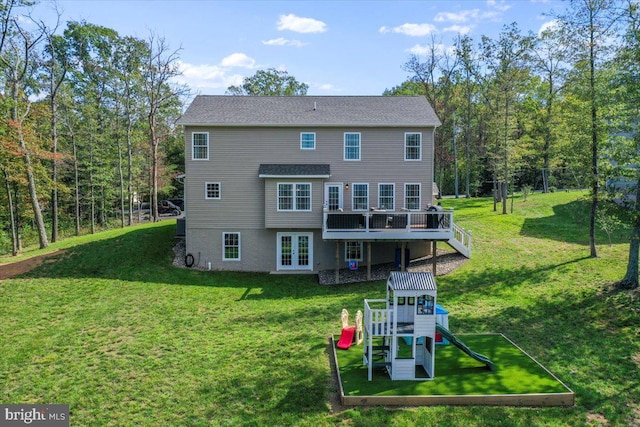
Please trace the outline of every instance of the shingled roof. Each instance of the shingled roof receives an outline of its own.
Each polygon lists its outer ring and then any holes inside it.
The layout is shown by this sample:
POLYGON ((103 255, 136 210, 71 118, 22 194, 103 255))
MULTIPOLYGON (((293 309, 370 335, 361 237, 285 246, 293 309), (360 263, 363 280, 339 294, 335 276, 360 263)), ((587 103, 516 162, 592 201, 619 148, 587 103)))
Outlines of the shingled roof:
POLYGON ((177 124, 199 126, 312 126, 316 127, 343 126, 376 127, 380 126, 401 127, 424 127, 437 126, 441 124, 433 109, 424 96, 417 96, 242 96, 221 96, 199 95, 193 101, 177 124))
POLYGON ((327 178, 331 177, 329 164, 261 164, 259 167, 259 177, 263 178, 276 177, 310 177, 327 178))

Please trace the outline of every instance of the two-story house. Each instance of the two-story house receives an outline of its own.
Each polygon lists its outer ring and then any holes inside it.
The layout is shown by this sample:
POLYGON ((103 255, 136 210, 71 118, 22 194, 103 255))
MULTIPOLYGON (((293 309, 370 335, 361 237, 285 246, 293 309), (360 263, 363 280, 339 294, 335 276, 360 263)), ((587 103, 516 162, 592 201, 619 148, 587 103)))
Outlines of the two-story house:
POLYGON ((185 187, 186 249, 201 267, 222 270, 285 272, 314 272, 347 267, 350 260, 365 266, 396 260, 398 252, 404 262, 407 252, 413 258, 430 253, 432 241, 448 241, 468 257, 469 244, 453 222, 452 212, 427 208, 432 204, 434 133, 440 122, 425 97, 338 96, 261 97, 242 96, 197 96, 177 123, 184 125, 186 170, 185 187))

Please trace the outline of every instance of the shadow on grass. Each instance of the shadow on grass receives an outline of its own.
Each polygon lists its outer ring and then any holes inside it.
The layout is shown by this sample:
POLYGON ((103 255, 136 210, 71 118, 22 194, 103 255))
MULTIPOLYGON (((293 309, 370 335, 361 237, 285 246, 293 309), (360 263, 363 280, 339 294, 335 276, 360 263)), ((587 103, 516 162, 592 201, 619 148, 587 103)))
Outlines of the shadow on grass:
POLYGON ((551 265, 546 265, 536 268, 524 266, 510 267, 493 266, 489 269, 478 271, 463 272, 447 279, 447 285, 439 289, 441 293, 441 297, 448 298, 449 291, 453 291, 456 295, 469 293, 495 297, 503 292, 513 292, 514 288, 525 286, 545 286, 548 278, 553 274, 560 272, 566 267, 589 260, 590 256, 586 256, 551 265))
POLYGON ((128 231, 119 236, 71 247, 66 250, 65 256, 60 258, 54 263, 44 264, 17 277, 26 278, 43 278, 108 279, 135 282, 177 285, 234 288, 245 289, 239 300, 294 298, 351 293, 364 287, 371 288, 372 284, 356 284, 342 285, 335 287, 317 285, 317 275, 272 275, 265 273, 218 271, 211 272, 185 269, 173 266, 173 247, 175 243, 175 224, 163 224, 155 227, 141 228, 128 231))
POLYGON ((503 333, 510 338, 554 373, 576 393, 576 404, 591 412, 602 413, 614 424, 625 425, 625 416, 632 416, 632 409, 628 407, 628 401, 636 401, 640 394, 640 387, 635 379, 637 365, 633 360, 640 350, 640 344, 635 337, 640 324, 640 320, 635 314, 640 308, 640 300, 629 293, 617 292, 606 289, 600 292, 580 296, 572 295, 560 296, 552 300, 540 299, 526 305, 506 307, 492 316, 484 315, 480 318, 455 319, 454 331, 461 328, 472 331, 482 324, 482 329, 503 333), (617 307, 627 307, 622 313, 617 307))
MULTIPOLYGON (((589 200, 584 199, 571 202, 553 207, 553 215, 539 218, 525 218, 520 234, 524 236, 551 240, 587 246, 589 243, 589 219, 591 204, 589 200)), ((628 242, 628 234, 621 231, 612 234, 612 243, 616 244, 628 242)), ((598 242, 608 242, 608 238, 603 232, 598 232, 597 237, 598 242)))

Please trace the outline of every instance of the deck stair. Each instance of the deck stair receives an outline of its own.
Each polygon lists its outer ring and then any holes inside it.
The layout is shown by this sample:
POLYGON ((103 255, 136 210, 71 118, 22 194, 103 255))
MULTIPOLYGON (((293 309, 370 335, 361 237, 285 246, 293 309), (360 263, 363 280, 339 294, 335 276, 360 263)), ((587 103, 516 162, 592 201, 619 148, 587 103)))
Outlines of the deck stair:
POLYGON ((454 223, 453 226, 453 237, 446 241, 452 248, 467 258, 471 258, 471 243, 472 241, 471 232, 466 230, 454 223))

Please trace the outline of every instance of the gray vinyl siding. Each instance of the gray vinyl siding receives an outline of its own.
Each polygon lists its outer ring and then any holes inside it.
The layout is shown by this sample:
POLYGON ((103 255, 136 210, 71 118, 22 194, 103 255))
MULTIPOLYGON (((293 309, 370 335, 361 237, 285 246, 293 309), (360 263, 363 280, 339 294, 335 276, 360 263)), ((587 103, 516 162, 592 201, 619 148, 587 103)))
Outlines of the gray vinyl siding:
MULTIPOLYGON (((187 243, 187 252, 194 256, 195 268, 207 268, 210 262, 212 270, 229 271, 247 271, 268 272, 277 270, 277 232, 292 231, 291 229, 229 229, 199 228, 187 227, 186 239, 187 243), (222 261, 222 240, 223 232, 236 232, 241 234, 241 261, 222 261)), ((323 242, 321 230, 314 230, 313 235, 313 272, 332 269, 336 268, 336 245, 338 245, 339 257, 338 263, 341 268, 347 268, 348 264, 344 257, 345 253, 344 242, 323 242)), ((394 261, 397 242, 373 242, 372 247, 372 265, 394 261)), ((410 258, 426 256, 430 253, 430 242, 409 242, 410 258)), ((363 243, 363 260, 359 262, 360 267, 366 267, 368 244, 363 243)), ((310 230, 294 230, 293 231, 307 232, 310 230)))
MULTIPOLYGON (((314 271, 335 267, 335 242, 323 242, 321 230, 325 183, 369 183, 369 206, 378 206, 378 183, 395 183, 395 205, 397 210, 404 206, 404 183, 421 183, 421 202, 423 209, 431 200, 433 168, 433 128, 425 127, 372 128, 368 127, 320 128, 308 127, 223 127, 185 126, 186 166, 185 191, 186 234, 187 252, 201 259, 202 268, 210 260, 213 269, 252 271, 274 271, 276 267, 276 232, 281 231, 314 231, 314 271), (277 186, 278 182, 312 182, 312 212, 277 212, 277 186), (260 164, 330 164, 331 177, 327 179, 302 177, 290 178, 259 178, 258 173, 260 164), (240 232, 242 237, 241 261, 222 261, 222 232, 240 232), (404 161, 404 138, 405 132, 422 132, 422 161, 404 161), (343 138, 345 132, 359 132, 361 136, 361 161, 343 161, 343 138), (209 132, 209 160, 192 160, 192 132, 209 132), (300 150, 300 132, 316 132, 316 150, 300 150), (220 182, 222 197, 218 200, 205 200, 205 182, 220 182)), ((374 263, 392 261, 395 243, 380 243, 375 247, 384 248, 379 254, 374 250, 374 263)), ((344 191, 344 211, 351 210, 352 188, 344 191)), ((416 252, 422 252, 422 246, 418 246, 416 252)))

